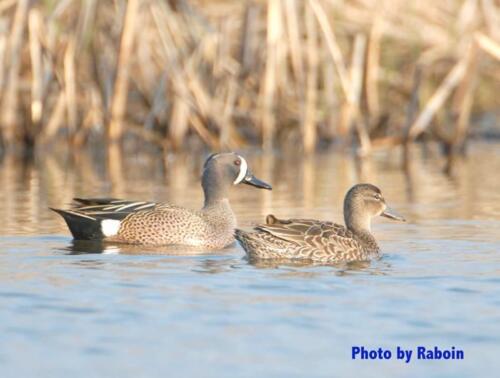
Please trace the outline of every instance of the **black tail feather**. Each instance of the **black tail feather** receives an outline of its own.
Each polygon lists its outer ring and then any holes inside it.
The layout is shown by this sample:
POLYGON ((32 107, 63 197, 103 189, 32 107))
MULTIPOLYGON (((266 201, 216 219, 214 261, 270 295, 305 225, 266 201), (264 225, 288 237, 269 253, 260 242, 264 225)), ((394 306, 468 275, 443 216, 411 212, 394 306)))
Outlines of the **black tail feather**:
POLYGON ((52 208, 50 209, 61 215, 66 222, 75 240, 102 240, 104 237, 101 227, 101 220, 93 217, 75 212, 52 208))

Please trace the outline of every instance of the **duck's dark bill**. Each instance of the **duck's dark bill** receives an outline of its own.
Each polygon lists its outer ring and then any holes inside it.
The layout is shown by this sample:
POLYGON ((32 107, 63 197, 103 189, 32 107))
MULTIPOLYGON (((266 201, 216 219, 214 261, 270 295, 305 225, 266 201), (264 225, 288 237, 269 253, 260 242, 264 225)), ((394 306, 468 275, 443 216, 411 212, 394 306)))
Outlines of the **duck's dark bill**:
POLYGON ((244 178, 243 183, 254 186, 258 188, 269 189, 267 190, 272 190, 272 186, 262 181, 257 178, 252 174, 249 175, 248 175, 244 178))
POLYGON ((389 208, 385 208, 387 209, 380 215, 382 216, 391 219, 404 222, 406 221, 404 217, 403 217, 393 210, 389 208))

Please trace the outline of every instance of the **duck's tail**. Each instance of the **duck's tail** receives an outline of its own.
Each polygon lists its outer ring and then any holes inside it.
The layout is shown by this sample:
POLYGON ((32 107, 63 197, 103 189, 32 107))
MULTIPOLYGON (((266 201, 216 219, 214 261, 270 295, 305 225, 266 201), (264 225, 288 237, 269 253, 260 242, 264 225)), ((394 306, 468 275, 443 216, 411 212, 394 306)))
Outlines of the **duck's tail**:
POLYGON ((61 215, 67 224, 75 240, 100 240, 104 239, 105 235, 103 232, 103 220, 76 211, 51 208, 50 209, 61 215))

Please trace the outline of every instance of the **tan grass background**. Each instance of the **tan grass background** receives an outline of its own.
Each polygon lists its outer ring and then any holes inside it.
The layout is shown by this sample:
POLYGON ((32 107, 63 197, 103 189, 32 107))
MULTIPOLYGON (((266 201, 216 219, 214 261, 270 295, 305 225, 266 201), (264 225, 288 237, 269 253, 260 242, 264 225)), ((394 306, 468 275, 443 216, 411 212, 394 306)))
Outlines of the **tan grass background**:
POLYGON ((500 5, 495 0, 361 0, 357 1, 315 0, 221 1, 159 0, 62 0, 58 1, 0 0, 0 128, 3 149, 62 142, 78 148, 101 136, 111 143, 125 139, 156 144, 167 150, 181 149, 189 139, 196 139, 213 149, 238 148, 250 144, 269 148, 291 142, 307 152, 333 141, 355 141, 361 154, 414 140, 424 133, 455 149, 463 145, 469 130, 471 115, 497 111, 500 107, 500 5))

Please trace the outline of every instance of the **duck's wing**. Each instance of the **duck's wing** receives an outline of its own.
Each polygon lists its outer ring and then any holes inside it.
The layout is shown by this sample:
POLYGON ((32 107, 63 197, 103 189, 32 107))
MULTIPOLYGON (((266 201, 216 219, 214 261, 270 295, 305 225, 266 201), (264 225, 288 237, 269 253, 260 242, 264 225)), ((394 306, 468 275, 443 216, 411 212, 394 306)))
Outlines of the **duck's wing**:
POLYGON ((332 222, 310 219, 278 219, 273 216, 268 216, 266 224, 259 225, 255 227, 257 230, 268 233, 275 237, 282 239, 286 241, 302 245, 306 244, 316 248, 321 247, 325 247, 331 243, 338 244, 342 244, 353 240, 353 233, 343 226, 332 222))
POLYGON ((110 198, 73 198, 74 202, 70 211, 76 213, 78 213, 98 219, 115 219, 120 220, 132 213, 144 210, 152 210, 160 206, 169 206, 166 204, 160 204, 155 202, 143 201, 135 201, 110 198))

